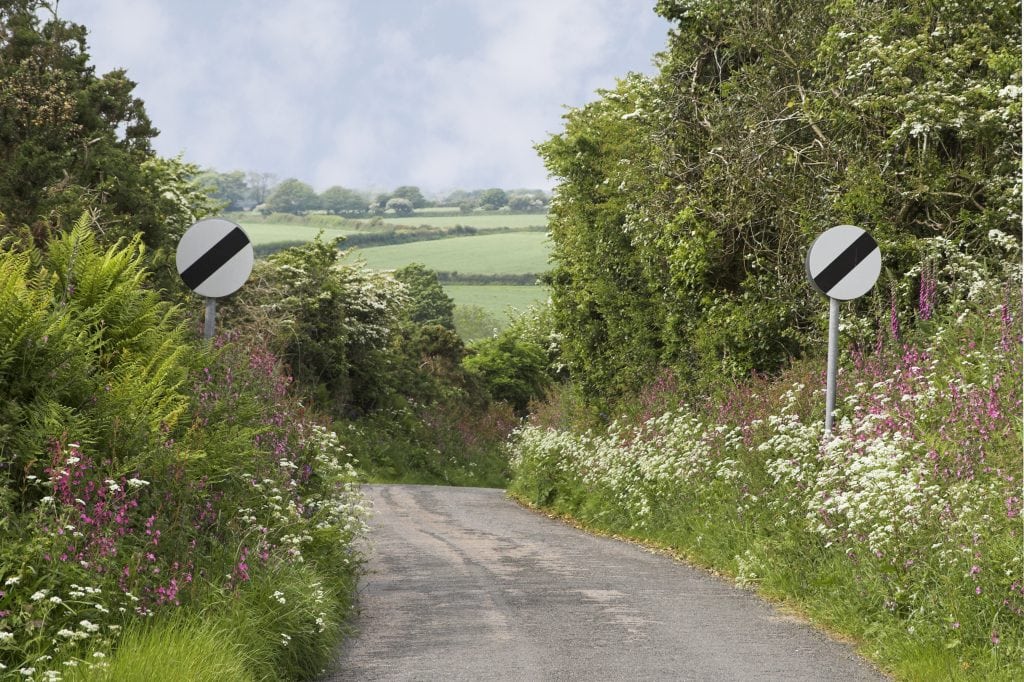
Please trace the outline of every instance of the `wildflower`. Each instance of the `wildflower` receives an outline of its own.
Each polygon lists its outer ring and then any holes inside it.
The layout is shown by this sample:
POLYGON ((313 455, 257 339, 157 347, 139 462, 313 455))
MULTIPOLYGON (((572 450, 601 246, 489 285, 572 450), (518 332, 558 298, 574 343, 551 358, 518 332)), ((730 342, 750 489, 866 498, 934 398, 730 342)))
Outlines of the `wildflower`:
POLYGON ((100 625, 94 624, 87 620, 82 620, 79 624, 83 629, 89 632, 96 632, 100 629, 100 625))
POLYGON ((55 595, 51 597, 50 596, 49 601, 54 604, 58 604, 58 605, 63 603, 63 600, 58 596, 55 595))
POLYGON ((275 591, 272 596, 277 601, 281 604, 285 604, 286 600, 282 592, 279 591, 275 591))
POLYGON ((14 640, 14 634, 6 631, 0 631, 0 642, 8 642, 14 640))
POLYGON ((39 590, 31 595, 30 599, 33 601, 39 601, 43 599, 47 596, 48 590, 39 590))
POLYGON ((57 636, 62 637, 69 639, 73 638, 75 634, 74 632, 66 628, 57 631, 57 636))
POLYGON ((7 578, 4 585, 9 586, 16 585, 20 581, 21 577, 19 576, 12 576, 7 578))

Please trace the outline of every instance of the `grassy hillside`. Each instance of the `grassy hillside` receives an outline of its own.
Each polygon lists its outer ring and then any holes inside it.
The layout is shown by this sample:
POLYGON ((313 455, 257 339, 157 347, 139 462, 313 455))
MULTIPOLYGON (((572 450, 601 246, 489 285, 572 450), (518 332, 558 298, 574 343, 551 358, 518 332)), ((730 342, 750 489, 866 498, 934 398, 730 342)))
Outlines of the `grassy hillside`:
POLYGON ((255 245, 284 242, 299 241, 312 241, 322 229, 326 238, 351 234, 359 230, 349 227, 325 227, 310 225, 275 223, 261 223, 245 221, 239 223, 255 245))
MULTIPOLYGON (((383 221, 388 224, 409 227, 425 225, 433 227, 453 227, 459 225, 484 229, 493 229, 506 227, 514 230, 535 227, 543 227, 547 225, 547 214, 478 213, 436 216, 426 213, 405 217, 386 216, 383 221)), ((363 223, 368 224, 369 220, 363 223)))
POLYGON ((549 244, 545 232, 517 232, 454 238, 435 241, 358 249, 353 257, 362 258, 371 268, 384 270, 395 269, 414 262, 421 263, 431 269, 438 271, 478 274, 504 274, 539 273, 548 269, 549 244))
POLYGON ((505 319, 509 307, 520 311, 525 310, 532 305, 546 302, 548 295, 547 287, 537 286, 480 285, 445 285, 444 290, 455 302, 457 306, 477 306, 485 310, 489 314, 499 319, 505 319))

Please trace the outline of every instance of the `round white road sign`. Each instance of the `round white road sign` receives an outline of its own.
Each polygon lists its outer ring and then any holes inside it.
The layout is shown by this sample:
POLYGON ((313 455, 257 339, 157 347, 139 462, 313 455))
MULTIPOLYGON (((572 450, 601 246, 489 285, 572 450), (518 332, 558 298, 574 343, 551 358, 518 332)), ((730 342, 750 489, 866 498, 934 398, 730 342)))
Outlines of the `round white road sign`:
POLYGON ((813 286, 832 299, 849 300, 860 297, 870 290, 878 278, 881 268, 881 253, 877 243, 871 235, 861 228, 849 225, 841 225, 832 228, 819 235, 812 244, 807 254, 805 263, 808 276, 813 286))
POLYGON ((254 261, 254 251, 249 237, 239 225, 222 218, 211 218, 196 222, 185 232, 178 245, 176 253, 176 267, 185 284, 199 295, 209 298, 223 297, 235 292, 245 283, 251 273, 254 261))

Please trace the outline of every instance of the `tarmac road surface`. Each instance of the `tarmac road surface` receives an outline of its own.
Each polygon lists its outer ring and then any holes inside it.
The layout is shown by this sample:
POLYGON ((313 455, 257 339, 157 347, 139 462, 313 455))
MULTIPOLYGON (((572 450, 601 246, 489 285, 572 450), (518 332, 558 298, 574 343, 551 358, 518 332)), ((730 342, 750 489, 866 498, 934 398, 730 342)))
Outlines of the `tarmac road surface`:
POLYGON ((371 524, 369 569, 360 586, 357 632, 343 647, 334 671, 325 680, 703 680, 714 681, 841 680, 845 682, 886 679, 849 648, 722 580, 630 543, 594 536, 516 505, 499 490, 401 485, 376 485, 364 487, 375 508, 371 524))

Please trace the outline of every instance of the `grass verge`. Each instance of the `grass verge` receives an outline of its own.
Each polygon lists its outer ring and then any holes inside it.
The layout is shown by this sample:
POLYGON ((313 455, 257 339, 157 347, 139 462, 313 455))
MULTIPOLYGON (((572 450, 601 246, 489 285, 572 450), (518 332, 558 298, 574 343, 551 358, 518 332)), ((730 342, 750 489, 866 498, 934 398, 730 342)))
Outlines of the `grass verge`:
POLYGON ((531 504, 605 532, 655 543, 791 607, 856 643, 860 651, 900 679, 1014 680, 1024 677, 1024 522, 1021 518, 1021 364, 1020 301, 987 301, 968 312, 919 325, 913 338, 893 340, 873 357, 857 356, 840 372, 841 409, 832 438, 822 440, 822 404, 820 361, 799 363, 780 379, 740 382, 699 404, 679 404, 669 395, 640 395, 638 414, 585 433, 550 427, 572 421, 542 408, 534 424, 518 432, 513 448, 511 492, 531 504))

